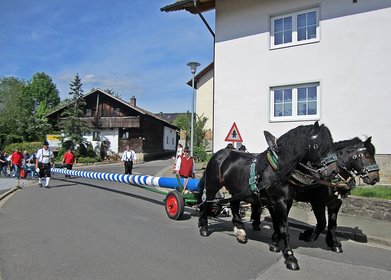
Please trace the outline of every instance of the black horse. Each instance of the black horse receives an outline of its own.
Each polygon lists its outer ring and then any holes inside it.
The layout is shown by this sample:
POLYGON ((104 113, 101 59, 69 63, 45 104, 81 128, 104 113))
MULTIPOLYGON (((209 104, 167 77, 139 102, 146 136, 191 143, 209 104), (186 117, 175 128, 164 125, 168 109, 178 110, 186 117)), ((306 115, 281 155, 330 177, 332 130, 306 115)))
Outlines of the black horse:
MULTIPOLYGON (((335 148, 338 160, 339 174, 341 180, 335 184, 330 184, 327 186, 319 184, 304 186, 291 185, 291 188, 295 190, 295 200, 310 203, 317 221, 316 227, 305 231, 300 234, 299 239, 308 242, 315 241, 326 226, 325 208, 327 207, 328 213, 328 229, 326 237, 326 242, 333 252, 343 252, 341 243, 337 239, 335 232, 337 225, 337 216, 342 203, 341 197, 346 197, 351 189, 355 186, 355 175, 359 175, 366 184, 375 185, 379 180, 379 168, 375 160, 375 148, 371 142, 371 136, 365 141, 355 138, 334 143, 335 148)), ((260 230, 260 210, 257 204, 252 204, 252 212, 251 217, 254 230, 260 230)))
POLYGON ((317 220, 316 228, 307 230, 300 234, 299 239, 309 242, 315 241, 326 226, 325 207, 327 207, 328 215, 328 228, 326 238, 326 242, 332 251, 340 253, 343 251, 341 243, 337 239, 335 232, 337 225, 337 218, 342 202, 341 197, 346 197, 348 193, 355 185, 354 175, 358 175, 363 179, 364 183, 372 185, 376 184, 379 180, 379 168, 375 160, 375 148, 371 142, 371 137, 363 142, 358 138, 342 141, 335 143, 335 147, 337 152, 339 172, 343 182, 346 182, 347 187, 343 188, 333 187, 328 188, 320 185, 314 187, 307 190, 299 191, 296 200, 310 203, 317 220))
MULTIPOLYGON (((288 210, 292 204, 294 193, 287 182, 292 172, 298 164, 309 164, 319 172, 322 176, 331 178, 336 175, 337 171, 336 157, 334 153, 332 137, 328 128, 315 122, 315 125, 300 126, 289 131, 283 135, 277 140, 279 160, 277 171, 269 163, 267 150, 257 156, 228 149, 222 149, 213 155, 208 164, 199 184, 200 198, 200 211, 199 224, 201 236, 209 236, 207 217, 216 201, 214 196, 222 187, 226 188, 232 196, 229 200, 233 217, 232 220, 237 233, 238 242, 246 243, 247 239, 243 223, 239 214, 240 200, 256 204, 260 207, 264 205, 268 208, 273 220, 273 225, 275 233, 273 241, 269 250, 276 251, 282 250, 287 268, 298 271, 299 267, 290 245, 287 218, 288 210)), ((219 202, 226 203, 226 199, 219 202)))

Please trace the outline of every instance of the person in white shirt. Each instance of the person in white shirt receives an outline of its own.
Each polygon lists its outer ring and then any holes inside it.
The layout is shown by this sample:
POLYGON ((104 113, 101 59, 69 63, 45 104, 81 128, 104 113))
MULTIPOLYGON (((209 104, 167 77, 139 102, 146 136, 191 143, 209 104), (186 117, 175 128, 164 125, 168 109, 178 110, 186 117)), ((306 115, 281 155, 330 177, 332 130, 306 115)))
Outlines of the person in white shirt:
POLYGON ((177 147, 176 155, 176 159, 177 159, 183 155, 183 146, 179 143, 177 147))
POLYGON ((137 157, 135 152, 132 150, 131 150, 129 145, 127 145, 121 159, 124 163, 125 170, 125 174, 129 174, 130 175, 132 174, 133 164, 134 163, 137 161, 137 157))
POLYGON ((39 187, 42 187, 42 178, 45 177, 45 188, 49 188, 49 185, 51 174, 50 172, 51 166, 54 162, 54 156, 53 152, 49 149, 49 145, 48 141, 45 140, 42 149, 38 149, 36 153, 36 171, 38 172, 39 176, 39 187))

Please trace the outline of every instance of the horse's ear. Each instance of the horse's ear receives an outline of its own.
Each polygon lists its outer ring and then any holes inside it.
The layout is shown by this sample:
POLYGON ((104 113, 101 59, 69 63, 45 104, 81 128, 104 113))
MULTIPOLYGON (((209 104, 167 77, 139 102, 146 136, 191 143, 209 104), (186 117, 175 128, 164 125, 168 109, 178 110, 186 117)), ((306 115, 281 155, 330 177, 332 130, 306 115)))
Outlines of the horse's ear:
POLYGON ((371 136, 367 138, 365 142, 365 144, 367 144, 371 143, 371 140, 372 136, 371 136))
POLYGON ((317 120, 314 124, 315 128, 319 128, 319 122, 317 120))
POLYGON ((264 131, 264 135, 266 139, 266 141, 269 147, 273 147, 277 148, 277 141, 276 137, 269 132, 268 131, 264 131))

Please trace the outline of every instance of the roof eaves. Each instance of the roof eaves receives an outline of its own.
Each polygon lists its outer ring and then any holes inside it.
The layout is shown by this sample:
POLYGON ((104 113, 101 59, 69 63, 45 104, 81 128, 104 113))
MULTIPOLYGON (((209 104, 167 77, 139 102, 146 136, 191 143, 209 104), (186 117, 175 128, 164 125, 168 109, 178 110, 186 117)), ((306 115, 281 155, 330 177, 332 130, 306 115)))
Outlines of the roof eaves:
POLYGON ((203 12, 215 9, 215 0, 197 0, 197 7, 194 6, 194 0, 183 0, 181 1, 179 0, 174 3, 163 7, 160 9, 161 11, 170 12, 174 11, 185 10, 193 14, 197 14, 199 12, 203 12))

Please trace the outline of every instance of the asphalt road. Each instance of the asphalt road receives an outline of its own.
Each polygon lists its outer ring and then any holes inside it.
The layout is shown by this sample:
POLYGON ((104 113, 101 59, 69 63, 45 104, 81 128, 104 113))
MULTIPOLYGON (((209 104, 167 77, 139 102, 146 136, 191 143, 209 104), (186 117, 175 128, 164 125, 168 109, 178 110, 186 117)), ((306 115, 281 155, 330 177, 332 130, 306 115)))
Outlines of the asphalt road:
MULTIPOLYGON (((230 218, 221 218, 210 221, 213 232, 210 237, 204 238, 199 235, 197 225, 198 220, 192 209, 188 209, 183 220, 179 221, 170 220, 166 215, 163 203, 163 195, 147 191, 140 188, 120 183, 83 179, 65 179, 63 175, 54 175, 51 182, 52 188, 48 189, 31 186, 15 193, 0 210, 0 280, 85 279, 103 280, 112 279, 225 279, 321 279, 391 279, 391 252, 389 248, 373 247, 363 244, 342 240, 344 253, 338 255, 326 249, 324 240, 311 244, 298 241, 298 232, 292 229, 291 236, 294 251, 301 267, 301 271, 290 271, 286 269, 281 254, 269 252, 268 245, 271 235, 271 228, 266 222, 262 231, 252 232, 248 223, 249 243, 244 245, 238 243, 233 235, 230 218)), ((154 175, 163 168, 173 164, 168 160, 137 164, 133 173, 154 175)), ((100 167, 90 167, 99 172, 122 172, 123 168, 119 164, 100 167)))

